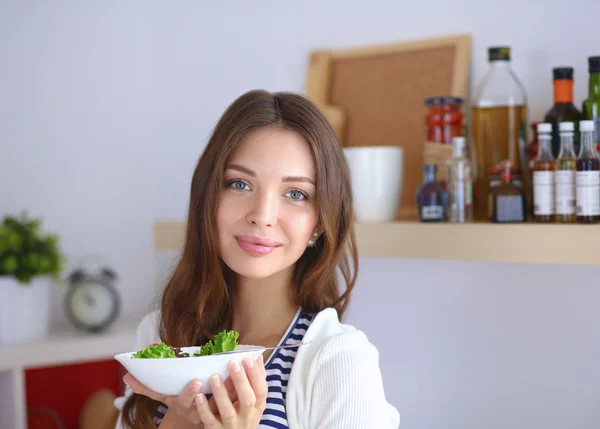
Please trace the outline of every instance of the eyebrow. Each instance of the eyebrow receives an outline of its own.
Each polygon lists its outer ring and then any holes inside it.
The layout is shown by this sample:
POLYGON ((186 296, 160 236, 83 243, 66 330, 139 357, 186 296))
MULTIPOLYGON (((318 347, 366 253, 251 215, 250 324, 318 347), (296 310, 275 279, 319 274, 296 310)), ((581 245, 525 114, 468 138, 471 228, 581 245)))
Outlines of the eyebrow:
MULTIPOLYGON (((301 176, 287 176, 282 179, 283 182, 304 182, 312 184, 314 186, 316 186, 315 182, 311 179, 307 177, 301 176)), ((226 167, 226 169, 235 170, 247 174, 252 177, 256 177, 256 173, 252 170, 248 168, 238 164, 231 164, 226 167)))

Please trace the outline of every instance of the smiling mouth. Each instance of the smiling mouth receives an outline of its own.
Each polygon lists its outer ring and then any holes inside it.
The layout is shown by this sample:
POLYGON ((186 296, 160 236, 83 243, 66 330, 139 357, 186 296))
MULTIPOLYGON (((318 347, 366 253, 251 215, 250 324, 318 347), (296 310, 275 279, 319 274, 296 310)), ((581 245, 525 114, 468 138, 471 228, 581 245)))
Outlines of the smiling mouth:
POLYGON ((275 241, 268 239, 262 238, 255 236, 239 235, 235 237, 237 242, 241 249, 251 254, 256 255, 266 255, 274 251, 278 247, 282 245, 275 241))

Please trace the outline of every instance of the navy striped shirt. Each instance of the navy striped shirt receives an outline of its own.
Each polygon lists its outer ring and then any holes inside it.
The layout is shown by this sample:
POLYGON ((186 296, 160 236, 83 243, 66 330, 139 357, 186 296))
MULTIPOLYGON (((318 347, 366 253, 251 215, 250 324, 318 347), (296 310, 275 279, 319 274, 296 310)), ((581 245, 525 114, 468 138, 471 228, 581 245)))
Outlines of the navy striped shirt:
MULTIPOLYGON (((261 419, 258 429, 287 429, 288 425, 285 404, 286 394, 289 377, 294 361, 297 352, 297 348, 288 348, 274 351, 265 364, 265 368, 267 373, 268 391, 266 407, 261 419)), ((306 313, 299 309, 284 335, 277 345, 289 345, 301 342, 314 317, 312 314, 306 313)), ((161 423, 167 410, 166 406, 160 405, 154 416, 154 421, 157 426, 161 423)))

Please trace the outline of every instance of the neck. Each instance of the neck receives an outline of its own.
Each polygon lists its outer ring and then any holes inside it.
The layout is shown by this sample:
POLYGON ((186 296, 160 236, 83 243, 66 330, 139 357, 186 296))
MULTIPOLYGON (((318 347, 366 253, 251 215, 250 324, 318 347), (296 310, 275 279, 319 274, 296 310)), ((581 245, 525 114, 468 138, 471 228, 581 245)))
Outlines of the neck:
POLYGON ((425 173, 424 176, 424 182, 427 183, 435 183, 436 179, 435 174, 431 173, 425 173))
POLYGON ((561 135, 561 147, 559 155, 560 158, 564 157, 565 158, 570 158, 575 157, 573 146, 573 133, 569 132, 561 135))
POLYGON ((591 73, 589 79, 589 95, 592 96, 600 97, 600 73, 591 73))
POLYGON ((508 60, 495 60, 490 63, 493 68, 509 68, 510 66, 510 61, 508 60))
POLYGON ((581 158, 597 158, 596 145, 594 141, 594 132, 584 131, 586 132, 581 132, 581 158))
POLYGON ((538 137, 539 145, 538 150, 537 159, 541 160, 545 160, 553 156, 551 144, 552 142, 552 137, 549 135, 541 135, 538 137))
POLYGON ((266 346, 266 347, 275 346, 287 329, 298 309, 298 305, 293 300, 293 283, 292 278, 294 266, 288 269, 267 278, 261 279, 242 277, 238 277, 232 290, 232 303, 233 309, 232 329, 240 332, 239 343, 266 346))
POLYGON ((565 79, 561 79, 557 80, 554 80, 553 84, 554 92, 554 103, 572 103, 573 99, 573 81, 565 79))

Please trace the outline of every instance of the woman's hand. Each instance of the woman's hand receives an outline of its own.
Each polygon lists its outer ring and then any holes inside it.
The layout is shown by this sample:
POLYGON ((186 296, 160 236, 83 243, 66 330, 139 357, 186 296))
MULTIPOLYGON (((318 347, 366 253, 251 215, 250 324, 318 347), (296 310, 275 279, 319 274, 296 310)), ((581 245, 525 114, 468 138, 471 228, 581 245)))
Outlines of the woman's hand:
POLYGON ((226 387, 219 376, 213 376, 210 381, 214 400, 218 409, 218 414, 213 410, 210 403, 202 393, 194 397, 198 413, 205 429, 257 429, 266 405, 268 387, 262 354, 256 362, 248 357, 243 361, 243 365, 236 361, 232 362, 229 367, 230 377, 237 396, 237 402, 231 399, 226 387))
MULTIPOLYGON (((129 372, 123 377, 123 381, 130 386, 134 393, 146 396, 167 406, 169 410, 169 418, 176 416, 178 421, 196 425, 202 424, 198 410, 194 400, 202 388, 202 383, 198 380, 192 380, 183 390, 179 395, 162 395, 150 389, 136 379, 129 372)), ((232 376, 224 383, 224 387, 230 401, 234 403, 238 400, 237 392, 233 384, 232 376)), ((208 407, 213 415, 218 415, 219 411, 215 398, 211 398, 208 402, 208 407)), ((262 354, 259 360, 262 364, 262 354)))

